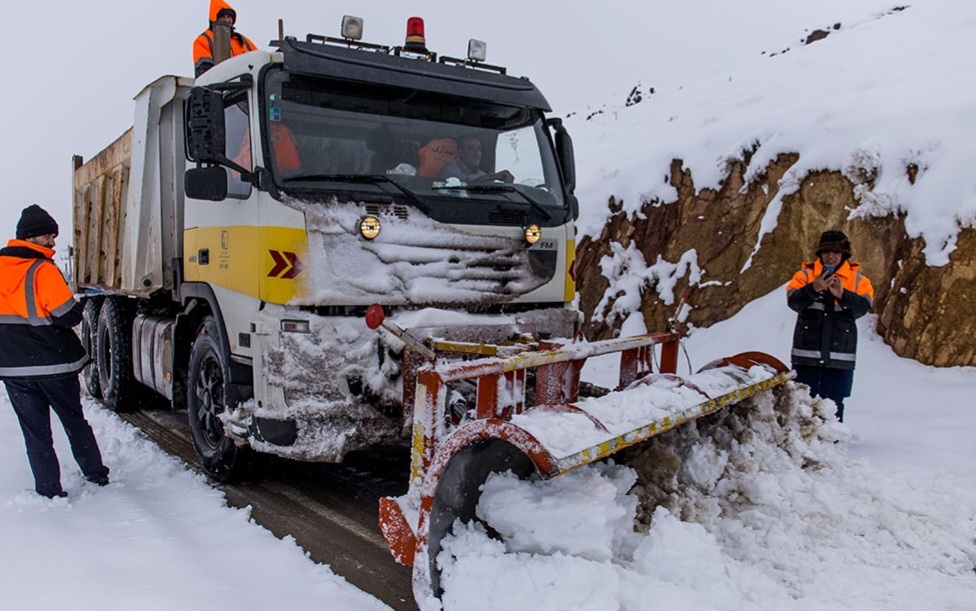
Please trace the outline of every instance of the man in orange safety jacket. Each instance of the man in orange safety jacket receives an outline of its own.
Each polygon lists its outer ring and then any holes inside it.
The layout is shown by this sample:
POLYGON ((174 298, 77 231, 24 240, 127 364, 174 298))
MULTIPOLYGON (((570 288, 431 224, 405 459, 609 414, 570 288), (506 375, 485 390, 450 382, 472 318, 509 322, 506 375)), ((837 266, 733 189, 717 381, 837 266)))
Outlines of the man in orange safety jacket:
POLYGON ((449 138, 436 138, 429 141, 417 151, 420 163, 417 174, 424 177, 434 178, 438 177, 444 166, 459 160, 456 140, 449 138))
POLYGON ((41 206, 32 205, 24 209, 17 226, 16 237, 0 250, 0 374, 21 427, 37 493, 48 498, 67 496, 61 485, 59 462, 54 449, 51 427, 50 409, 57 414, 67 435, 73 455, 87 480, 100 486, 108 485, 109 470, 104 464, 92 429, 82 412, 78 373, 89 360, 87 352, 72 328, 82 320, 82 305, 77 301, 52 258, 59 225, 41 206))
POLYGON ((193 59, 195 76, 198 77, 214 66, 214 27, 220 24, 231 29, 230 44, 230 56, 233 57, 257 49, 253 42, 245 36, 235 31, 233 27, 236 22, 236 11, 223 0, 211 0, 209 12, 209 28, 198 36, 193 43, 193 59))
POLYGON ((872 305, 874 294, 870 280, 861 273, 859 264, 851 261, 851 245, 846 235, 837 229, 822 233, 816 252, 818 259, 810 262, 804 262, 787 286, 788 306, 798 313, 791 355, 793 369, 797 372, 796 381, 809 385, 812 395, 832 399, 837 406, 836 417, 843 422, 844 400, 851 395, 857 343, 857 331, 855 320, 866 314, 872 305))

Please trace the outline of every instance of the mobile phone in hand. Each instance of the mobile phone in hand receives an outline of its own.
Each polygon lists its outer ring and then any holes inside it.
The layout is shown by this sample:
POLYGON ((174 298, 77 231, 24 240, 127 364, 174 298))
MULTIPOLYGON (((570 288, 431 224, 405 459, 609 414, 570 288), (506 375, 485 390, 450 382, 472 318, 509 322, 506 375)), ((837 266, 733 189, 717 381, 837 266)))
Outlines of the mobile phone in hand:
POLYGON ((835 267, 831 265, 823 265, 823 272, 821 276, 822 279, 828 279, 833 275, 835 271, 835 267))

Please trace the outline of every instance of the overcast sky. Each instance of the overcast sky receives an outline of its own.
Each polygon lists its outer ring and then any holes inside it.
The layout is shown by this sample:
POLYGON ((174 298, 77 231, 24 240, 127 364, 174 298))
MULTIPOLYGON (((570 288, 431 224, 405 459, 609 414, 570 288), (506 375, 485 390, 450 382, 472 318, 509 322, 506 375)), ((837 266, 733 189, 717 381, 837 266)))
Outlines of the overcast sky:
MULTIPOLYGON (((552 1, 494 0, 483 5, 432 0, 345 2, 235 0, 239 29, 262 47, 277 37, 278 19, 284 20, 286 34, 302 37, 308 32, 337 36, 342 15, 353 14, 365 18, 365 40, 386 44, 402 44, 406 19, 414 14, 426 18, 428 48, 442 55, 464 56, 469 37, 488 42, 488 62, 507 66, 512 74, 529 77, 542 89, 558 115, 603 101, 611 94, 625 95, 639 80, 647 87, 679 78, 674 67, 702 69, 720 58, 751 57, 762 51, 796 43, 782 38, 782 30, 768 32, 763 20, 775 11, 779 22, 792 22, 799 37, 805 30, 830 25, 821 22, 824 7, 800 0, 752 0, 746 4, 688 0, 682 3, 572 0, 552 1), (693 36, 680 24, 694 22, 693 36), (741 12, 755 13, 755 19, 741 19, 741 12)), ((191 41, 206 27, 209 0, 171 0, 167 2, 134 2, 130 0, 89 0, 84 3, 52 0, 42 3, 16 3, 5 8, 0 31, 9 51, 0 107, 6 146, 0 147, 1 227, 10 236, 23 206, 36 202, 49 209, 62 225, 61 249, 71 241, 64 229, 70 226, 71 156, 78 153, 88 160, 132 124, 133 98, 142 87, 163 74, 191 75, 191 41)), ((829 13, 842 18, 843 9, 829 13)))

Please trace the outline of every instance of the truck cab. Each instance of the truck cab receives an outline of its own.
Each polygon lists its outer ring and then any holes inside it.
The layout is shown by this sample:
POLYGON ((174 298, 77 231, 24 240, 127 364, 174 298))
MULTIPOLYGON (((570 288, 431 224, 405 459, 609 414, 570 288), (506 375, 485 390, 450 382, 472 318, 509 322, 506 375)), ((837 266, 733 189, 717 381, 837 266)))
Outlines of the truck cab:
POLYGON ((148 251, 173 252, 169 272, 137 287, 79 283, 105 301, 134 296, 140 303, 131 307, 133 378, 187 408, 195 444, 207 471, 217 478, 231 477, 240 451, 250 449, 304 460, 339 461, 347 452, 408 436, 413 403, 403 394, 402 338, 369 330, 362 321, 368 307, 378 303, 390 320, 422 337, 503 342, 517 336, 570 337, 578 330, 573 269, 577 207, 571 140, 558 119, 548 119, 549 105, 534 84, 477 58, 437 57, 415 36, 400 48, 364 43, 345 32, 341 39, 309 34, 304 41, 284 36, 271 51, 255 51, 223 61, 191 83, 179 78, 144 115, 149 124, 167 115, 151 108, 170 108, 173 132, 134 125, 135 133, 158 134, 132 143, 145 161, 154 147, 172 147, 173 171, 135 171, 126 206, 145 208, 145 193, 155 188, 176 194, 160 214, 163 231, 128 238, 131 259, 148 251))

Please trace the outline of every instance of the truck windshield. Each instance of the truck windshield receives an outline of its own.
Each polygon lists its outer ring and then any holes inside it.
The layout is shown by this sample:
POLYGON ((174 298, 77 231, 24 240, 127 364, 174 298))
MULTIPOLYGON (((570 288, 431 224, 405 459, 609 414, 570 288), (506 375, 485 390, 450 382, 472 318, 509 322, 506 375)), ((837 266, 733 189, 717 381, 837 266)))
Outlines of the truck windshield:
POLYGON ((280 191, 297 197, 350 199, 374 192, 429 212, 449 203, 455 209, 458 200, 498 205, 499 201, 525 206, 550 219, 564 218, 565 200, 562 184, 542 112, 537 109, 507 105, 409 89, 291 74, 277 68, 266 71, 262 105, 265 158, 280 191))

